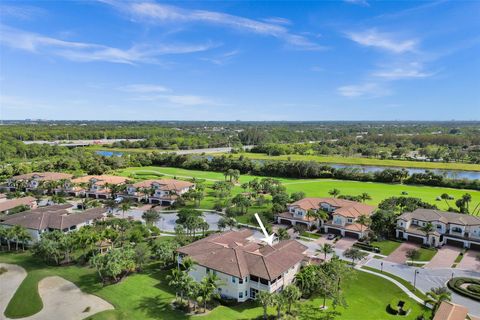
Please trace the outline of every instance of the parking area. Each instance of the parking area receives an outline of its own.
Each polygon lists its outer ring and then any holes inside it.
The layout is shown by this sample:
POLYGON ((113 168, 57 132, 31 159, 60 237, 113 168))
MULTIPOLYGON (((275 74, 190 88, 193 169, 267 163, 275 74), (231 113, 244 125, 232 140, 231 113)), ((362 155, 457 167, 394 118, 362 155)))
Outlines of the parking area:
POLYGON ((430 261, 430 262, 425 265, 425 268, 451 268, 455 261, 455 260, 460 253, 462 249, 457 247, 449 246, 445 246, 440 249, 439 249, 435 255, 430 261))
POLYGON ((406 252, 411 249, 420 249, 420 245, 415 243, 405 242, 400 245, 400 246, 384 259, 386 261, 403 264, 407 261, 406 252))
POLYGON ((354 243, 358 241, 357 239, 346 237, 344 237, 340 239, 335 243, 335 248, 339 250, 346 250, 353 246, 354 243))
POLYGON ((457 269, 471 270, 475 271, 480 272, 480 262, 477 258, 478 255, 480 255, 480 251, 470 250, 464 254, 464 256, 458 265, 457 264, 457 269))

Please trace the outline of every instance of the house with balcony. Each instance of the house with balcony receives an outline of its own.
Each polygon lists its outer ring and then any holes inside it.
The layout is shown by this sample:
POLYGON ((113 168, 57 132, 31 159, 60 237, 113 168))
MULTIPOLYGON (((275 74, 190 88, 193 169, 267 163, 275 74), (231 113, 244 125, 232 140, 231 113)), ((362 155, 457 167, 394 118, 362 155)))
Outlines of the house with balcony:
POLYGON ((396 237, 421 244, 436 247, 448 244, 449 245, 480 250, 480 217, 452 212, 448 212, 430 209, 419 208, 412 212, 406 212, 397 218, 396 237), (430 224, 433 228, 429 232, 425 227, 430 224))
POLYGON ((68 194, 76 193, 79 194, 83 194, 85 197, 99 199, 107 199, 111 198, 111 191, 110 186, 115 185, 123 185, 128 180, 124 177, 108 175, 88 175, 90 176, 85 176, 71 180, 71 187, 76 189, 67 189, 64 191, 68 194))
POLYGON ((374 212, 375 207, 361 203, 344 199, 332 198, 304 198, 287 206, 287 212, 280 213, 276 215, 276 222, 280 224, 297 225, 302 225, 309 229, 315 228, 322 229, 327 233, 332 233, 350 237, 359 238, 363 237, 369 229, 358 223, 359 217, 363 215, 369 216, 374 212), (322 211, 327 213, 328 219, 324 220, 313 218, 307 213, 310 211, 322 211))
POLYGON ((195 185, 191 182, 173 179, 160 179, 156 180, 147 180, 135 183, 127 186, 125 192, 121 195, 122 197, 132 199, 136 201, 141 201, 143 198, 147 202, 154 204, 158 204, 166 206, 172 205, 178 198, 178 197, 195 188, 195 185))
POLYGON ((0 225, 8 228, 16 226, 21 226, 27 229, 32 238, 32 242, 38 241, 43 233, 50 232, 57 230, 65 233, 80 229, 84 226, 93 224, 95 221, 105 219, 107 211, 105 208, 94 208, 82 211, 75 211, 72 204, 62 204, 35 208, 31 210, 9 215, 0 216, 0 225))
POLYGON ((41 187, 46 189, 45 184, 49 182, 55 182, 70 179, 73 175, 71 174, 55 172, 36 172, 14 176, 7 180, 7 184, 3 186, 3 189, 10 191, 35 191, 41 187))
POLYGON ((212 272, 220 279, 218 292, 222 297, 243 302, 249 299, 255 299, 259 291, 277 292, 281 290, 292 282, 296 274, 307 259, 305 254, 307 247, 295 240, 281 241, 271 246, 255 240, 252 231, 248 229, 244 229, 237 231, 230 231, 214 234, 185 246, 177 249, 179 264, 185 257, 189 257, 196 263, 189 274, 198 282, 212 272))

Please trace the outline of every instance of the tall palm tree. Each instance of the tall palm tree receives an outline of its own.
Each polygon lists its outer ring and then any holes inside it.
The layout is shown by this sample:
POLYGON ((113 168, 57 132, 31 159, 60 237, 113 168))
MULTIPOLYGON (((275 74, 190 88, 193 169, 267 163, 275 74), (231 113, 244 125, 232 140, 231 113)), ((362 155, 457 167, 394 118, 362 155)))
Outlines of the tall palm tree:
POLYGON ((7 228, 3 227, 5 226, 0 226, 0 248, 2 248, 1 244, 4 239, 6 240, 7 238, 8 232, 7 228))
POLYGON ((371 221, 370 217, 369 217, 366 215, 360 215, 357 219, 357 224, 358 222, 361 226, 361 233, 363 237, 363 228, 369 225, 371 221))
POLYGON ((131 206, 131 205, 129 201, 122 201, 121 206, 120 204, 120 208, 122 212, 122 217, 124 220, 125 216, 125 213, 130 210, 131 206))
POLYGON ((30 241, 32 238, 31 234, 28 231, 25 227, 20 227, 17 231, 17 238, 22 244, 22 251, 25 251, 26 242, 30 241))
POLYGON ((219 278, 214 274, 210 274, 205 277, 205 278, 204 277, 200 283, 199 290, 199 297, 200 295, 202 302, 203 300, 203 307, 204 311, 206 311, 207 303, 213 299, 214 297, 218 297, 219 296, 217 292, 219 278))
POLYGON ((450 196, 446 193, 442 193, 444 194, 441 194, 440 198, 444 200, 448 207, 450 208, 450 205, 448 201, 450 198, 450 196))
POLYGON ((469 203, 470 203, 472 198, 471 194, 467 193, 462 196, 462 199, 466 206, 467 212, 468 214, 469 212, 469 203))
POLYGON ((263 309, 263 319, 266 320, 268 316, 267 314, 267 310, 268 306, 272 305, 273 299, 273 294, 269 292, 265 291, 259 291, 256 295, 256 299, 261 305, 263 309))
POLYGON ((437 288, 433 288, 428 292, 425 294, 429 297, 425 300, 425 304, 430 304, 433 306, 432 311, 432 315, 434 315, 443 301, 451 301, 451 294, 446 287, 439 287, 437 288))
POLYGON ((333 247, 332 245, 328 243, 324 243, 324 244, 320 246, 320 250, 319 248, 318 251, 324 254, 324 260, 326 260, 327 256, 327 254, 333 253, 334 252, 333 247))

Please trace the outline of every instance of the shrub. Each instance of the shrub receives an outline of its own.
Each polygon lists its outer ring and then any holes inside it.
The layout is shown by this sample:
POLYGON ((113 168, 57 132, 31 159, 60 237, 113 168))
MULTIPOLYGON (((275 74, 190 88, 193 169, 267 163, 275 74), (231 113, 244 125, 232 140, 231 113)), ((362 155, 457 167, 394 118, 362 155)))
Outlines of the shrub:
POLYGON ((459 294, 470 298, 475 300, 480 301, 480 293, 478 290, 480 287, 480 279, 471 278, 463 277, 457 277, 450 280, 447 284, 450 289, 455 292, 459 294), (464 288, 461 287, 465 284, 469 284, 464 288), (473 288, 473 290, 470 289, 473 288))
POLYGON ((411 308, 411 304, 407 301, 401 300, 397 298, 393 298, 395 299, 392 299, 389 305, 389 312, 395 315, 406 315, 410 312, 411 308))

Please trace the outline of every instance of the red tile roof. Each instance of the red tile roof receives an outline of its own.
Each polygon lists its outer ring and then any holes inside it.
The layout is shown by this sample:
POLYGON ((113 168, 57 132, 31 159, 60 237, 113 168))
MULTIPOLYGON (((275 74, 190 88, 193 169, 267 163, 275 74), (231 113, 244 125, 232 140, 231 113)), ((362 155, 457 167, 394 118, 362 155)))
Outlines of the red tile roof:
POLYGON ((338 214, 345 217, 349 217, 356 218, 362 215, 371 215, 375 209, 375 207, 358 202, 343 199, 333 198, 315 198, 305 198, 297 201, 289 205, 298 207, 306 211, 311 210, 317 210, 321 208, 320 204, 323 203, 329 204, 331 206, 336 208, 333 214, 338 214))
POLYGON ((30 206, 35 203, 36 199, 36 198, 29 196, 25 197, 15 199, 7 200, 0 202, 0 212, 3 212, 14 208, 22 205, 26 205, 30 206))

